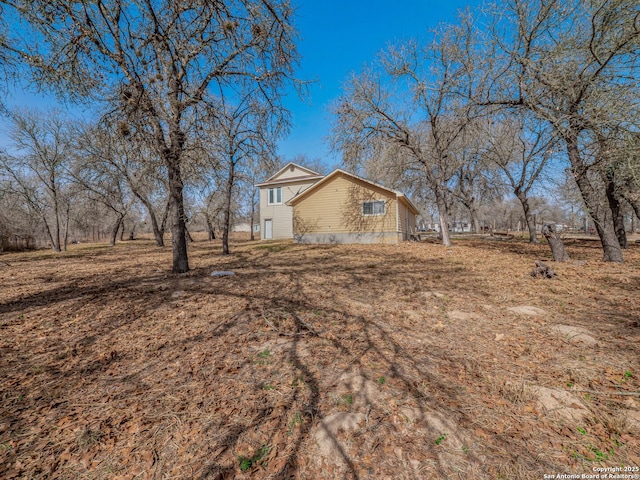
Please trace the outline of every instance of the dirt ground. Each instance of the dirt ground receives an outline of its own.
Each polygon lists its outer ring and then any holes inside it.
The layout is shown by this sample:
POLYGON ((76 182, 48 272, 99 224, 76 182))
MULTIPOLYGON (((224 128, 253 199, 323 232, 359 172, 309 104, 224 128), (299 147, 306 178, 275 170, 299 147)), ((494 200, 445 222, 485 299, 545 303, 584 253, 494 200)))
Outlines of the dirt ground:
POLYGON ((150 241, 125 242, 113 248, 103 245, 76 245, 64 255, 41 251, 0 256, 0 478, 130 479, 135 478, 217 479, 233 478, 482 479, 542 479, 544 475, 597 473, 600 467, 640 467, 640 243, 625 250, 625 264, 603 264, 597 242, 580 240, 566 242, 572 263, 550 264, 559 275, 551 280, 531 277, 535 259, 550 261, 550 249, 517 240, 482 239, 456 240, 452 249, 428 242, 385 246, 317 246, 236 241, 229 256, 221 256, 219 244, 200 241, 190 245, 190 274, 170 275, 171 251, 154 247, 150 241), (233 271, 233 276, 211 276, 212 271, 233 271))

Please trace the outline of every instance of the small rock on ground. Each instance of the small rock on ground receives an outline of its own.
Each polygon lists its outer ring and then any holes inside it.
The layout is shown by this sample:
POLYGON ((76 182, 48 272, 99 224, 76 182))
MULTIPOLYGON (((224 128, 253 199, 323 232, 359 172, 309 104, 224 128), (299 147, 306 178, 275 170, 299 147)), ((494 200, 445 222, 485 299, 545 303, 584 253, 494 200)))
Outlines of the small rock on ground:
POLYGON ((554 325, 549 329, 554 333, 560 334, 568 341, 574 344, 581 344, 590 346, 596 344, 597 340, 592 336, 590 331, 581 327, 579 327, 568 325, 554 325))
POLYGON ((558 416, 572 422, 581 422, 589 412, 580 402, 580 400, 567 391, 557 389, 553 389, 539 386, 533 389, 538 399, 538 407, 548 415, 558 416))

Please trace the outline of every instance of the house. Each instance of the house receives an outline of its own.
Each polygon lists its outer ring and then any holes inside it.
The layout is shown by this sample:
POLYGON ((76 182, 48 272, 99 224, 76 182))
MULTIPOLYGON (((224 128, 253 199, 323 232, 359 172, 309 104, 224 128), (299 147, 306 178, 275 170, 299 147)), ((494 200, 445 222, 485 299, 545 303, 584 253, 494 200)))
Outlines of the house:
POLYGON ((264 182, 256 185, 260 190, 260 223, 262 240, 279 239, 288 239, 293 238, 293 208, 287 202, 323 178, 323 175, 290 162, 283 168, 264 182))
POLYGON ((417 209, 405 195, 339 169, 314 183, 286 202, 293 210, 293 237, 295 242, 302 243, 398 243, 409 238, 410 233, 415 232, 417 209))
POLYGON ((410 234, 415 231, 417 209, 405 195, 342 170, 337 169, 293 198, 288 203, 293 209, 293 231, 294 241, 302 243, 396 243, 408 239, 410 234))
POLYGON ((410 234, 416 230, 416 217, 418 210, 405 195, 339 169, 326 176, 290 162, 266 181, 256 185, 260 190, 260 222, 261 238, 265 240, 293 238, 297 243, 396 243, 408 239, 410 234))

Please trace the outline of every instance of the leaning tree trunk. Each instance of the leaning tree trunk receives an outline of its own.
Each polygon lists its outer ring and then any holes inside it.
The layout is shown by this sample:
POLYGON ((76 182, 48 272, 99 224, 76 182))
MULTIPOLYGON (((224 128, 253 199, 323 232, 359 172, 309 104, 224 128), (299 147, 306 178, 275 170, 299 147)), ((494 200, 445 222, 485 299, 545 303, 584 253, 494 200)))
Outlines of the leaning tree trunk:
POLYGON ((191 235, 189 230, 188 227, 185 227, 185 231, 187 240, 191 243, 194 243, 195 241, 191 235))
POLYGON ((556 233, 555 228, 553 224, 545 224, 542 230, 542 235, 546 238, 551 248, 552 253, 554 261, 558 262, 562 262, 570 260, 569 256, 566 252, 563 241, 556 233))
POLYGON ((70 215, 70 208, 71 206, 70 201, 67 201, 66 208, 65 223, 64 230, 63 251, 67 252, 68 242, 69 233, 70 215))
MULTIPOLYGON (((623 197, 630 205, 632 208, 636 218, 640 221, 640 194, 630 195, 626 195, 626 193, 623 197)), ((635 232, 636 228, 631 229, 635 232)))
POLYGON ((123 221, 124 215, 119 214, 114 224, 110 237, 109 245, 111 246, 115 246, 118 233, 122 224, 123 227, 123 221))
POLYGON ((152 205, 146 198, 142 196, 138 193, 134 191, 134 195, 138 198, 145 207, 151 221, 154 238, 158 247, 164 247, 164 224, 161 230, 159 226, 155 212, 152 205))
POLYGON ((604 254, 603 259, 606 262, 623 262, 622 250, 616 235, 614 226, 611 216, 611 211, 609 207, 598 207, 599 200, 598 194, 589 179, 587 173, 588 169, 583 162, 580 153, 578 144, 577 135, 566 138, 567 152, 571 165, 571 169, 577 185, 585 204, 587 211, 594 222, 596 230, 600 238, 604 254))
POLYGON ((168 171, 170 203, 169 214, 170 229, 172 234, 173 273, 185 273, 189 271, 187 248, 185 215, 184 211, 183 182, 181 177, 181 173, 179 155, 173 152, 167 154, 165 161, 168 171))
POLYGON ((606 190, 605 190, 608 203, 612 213, 612 217, 614 225, 615 233, 621 248, 625 250, 628 246, 627 238, 624 223, 624 216, 621 205, 621 198, 616 190, 616 186, 613 180, 611 172, 610 172, 602 176, 606 186, 606 190))
POLYGON ((60 252, 59 247, 57 250, 55 243, 53 235, 51 231, 51 229, 44 214, 41 214, 41 216, 45 230, 50 240, 52 250, 57 253, 60 252))
POLYGON ((168 218, 171 208, 171 194, 170 194, 167 201, 163 214, 161 223, 159 229, 160 233, 163 235, 166 230, 166 226, 167 224, 168 218))
POLYGON ((521 192, 516 195, 521 204, 522 205, 526 222, 529 233, 529 239, 530 243, 539 243, 537 235, 536 224, 534 216, 532 215, 529 203, 529 199, 527 197, 524 193, 521 192))

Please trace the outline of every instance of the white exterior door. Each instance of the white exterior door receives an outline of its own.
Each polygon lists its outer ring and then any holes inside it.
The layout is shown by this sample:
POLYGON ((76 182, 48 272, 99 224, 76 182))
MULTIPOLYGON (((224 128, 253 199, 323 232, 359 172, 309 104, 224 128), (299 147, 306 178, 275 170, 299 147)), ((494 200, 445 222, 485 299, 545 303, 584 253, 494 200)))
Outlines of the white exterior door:
POLYGON ((273 237, 272 224, 272 219, 265 219, 264 232, 264 239, 272 239, 273 237))

